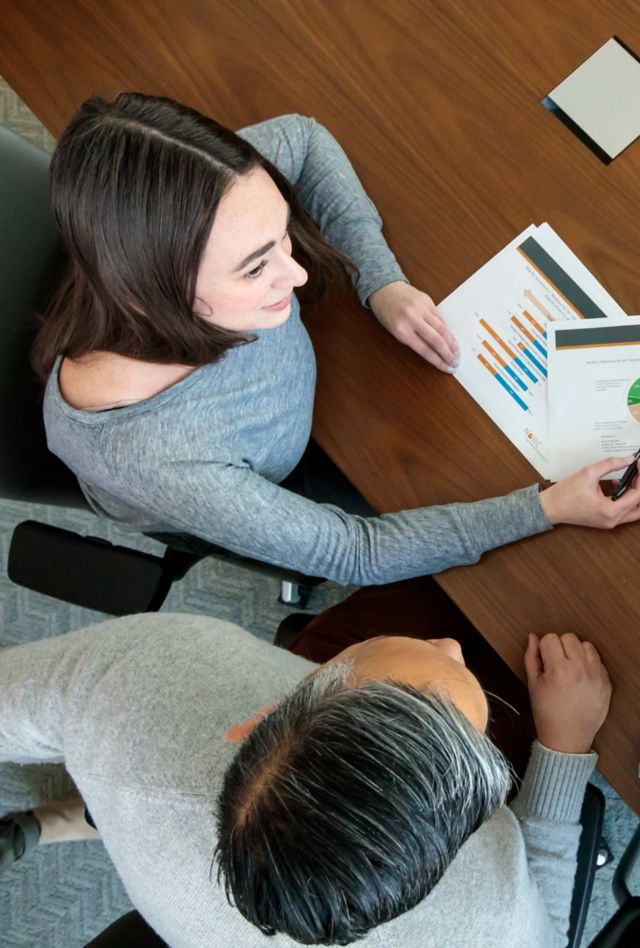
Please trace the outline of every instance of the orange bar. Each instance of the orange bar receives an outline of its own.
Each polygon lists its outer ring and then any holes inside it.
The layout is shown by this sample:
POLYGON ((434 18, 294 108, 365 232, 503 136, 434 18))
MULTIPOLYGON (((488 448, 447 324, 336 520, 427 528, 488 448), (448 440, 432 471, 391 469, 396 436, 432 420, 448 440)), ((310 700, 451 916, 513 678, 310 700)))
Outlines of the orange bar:
POLYGON ((479 322, 486 330, 498 343, 506 353, 511 357, 509 358, 514 358, 515 354, 509 347, 493 329, 484 319, 480 318, 479 322))
POLYGON ((535 328, 543 335, 545 331, 535 319, 527 310, 523 310, 523 315, 528 318, 535 328))
POLYGON ((531 342, 535 342, 535 338, 522 324, 515 316, 511 316, 512 321, 517 327, 531 342))
POLYGON ((534 295, 531 290, 528 289, 524 291, 524 296, 530 300, 542 313, 545 317, 551 321, 555 321, 555 318, 552 314, 534 295))
POLYGON ((622 342, 602 343, 591 343, 569 346, 562 346, 561 352, 578 349, 595 348, 599 349, 600 348, 638 345, 638 343, 634 341, 626 341, 622 342))
POLYGON ((494 377, 497 373, 496 371, 484 357, 482 354, 478 354, 477 357, 480 362, 484 365, 494 377))
POLYGON ((482 344, 496 360, 503 368, 506 367, 506 362, 502 358, 485 339, 482 344))

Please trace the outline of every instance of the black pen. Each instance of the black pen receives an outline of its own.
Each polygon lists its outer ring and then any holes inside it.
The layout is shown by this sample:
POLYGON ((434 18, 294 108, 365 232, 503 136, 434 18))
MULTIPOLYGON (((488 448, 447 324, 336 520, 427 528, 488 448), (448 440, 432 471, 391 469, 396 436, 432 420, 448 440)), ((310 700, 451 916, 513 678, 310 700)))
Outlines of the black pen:
POLYGON ((621 497, 628 489, 632 485, 633 481, 637 474, 637 462, 640 457, 640 448, 634 455, 632 461, 625 471, 618 483, 617 487, 611 495, 611 499, 615 501, 621 497))

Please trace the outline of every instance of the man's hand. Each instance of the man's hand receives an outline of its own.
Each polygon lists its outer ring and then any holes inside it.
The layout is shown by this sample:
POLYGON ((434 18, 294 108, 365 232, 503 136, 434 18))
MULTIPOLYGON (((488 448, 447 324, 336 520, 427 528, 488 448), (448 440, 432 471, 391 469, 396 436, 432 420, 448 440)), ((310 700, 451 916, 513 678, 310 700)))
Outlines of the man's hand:
POLYGON ((368 302, 375 316, 382 325, 401 342, 407 345, 427 361, 442 371, 453 372, 459 363, 459 351, 457 342, 439 314, 433 300, 426 294, 403 282, 397 281, 386 285, 370 295, 368 302))
POLYGON ((541 638, 531 633, 525 655, 525 665, 532 710, 539 742, 549 749, 565 753, 583 754, 589 752, 594 738, 604 722, 608 712, 612 689, 608 674, 594 645, 589 642, 583 642, 573 633, 561 635, 549 634, 541 638))
POLYGON ((546 489, 540 495, 540 500, 543 510, 552 524, 570 524, 609 529, 621 524, 640 520, 640 488, 632 485, 619 500, 614 501, 604 493, 600 479, 627 466, 633 458, 619 458, 611 457, 601 462, 595 463, 586 467, 546 489))

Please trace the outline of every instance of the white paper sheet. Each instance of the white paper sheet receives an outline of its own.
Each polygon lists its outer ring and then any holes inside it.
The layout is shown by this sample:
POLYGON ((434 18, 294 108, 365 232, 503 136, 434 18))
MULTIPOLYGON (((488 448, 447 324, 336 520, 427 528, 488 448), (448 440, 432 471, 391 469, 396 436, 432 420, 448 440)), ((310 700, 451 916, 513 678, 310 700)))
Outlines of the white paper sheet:
POLYGON ((624 315, 621 309, 548 224, 529 227, 441 303, 438 308, 460 344, 461 362, 455 377, 544 478, 550 475, 550 455, 548 442, 547 355, 546 329, 548 323, 563 320, 581 320, 595 312, 607 317, 624 315))
POLYGON ((613 456, 629 456, 640 448, 640 316, 589 320, 578 327, 556 324, 548 328, 549 358, 549 428, 552 478, 559 479, 591 462, 613 456))

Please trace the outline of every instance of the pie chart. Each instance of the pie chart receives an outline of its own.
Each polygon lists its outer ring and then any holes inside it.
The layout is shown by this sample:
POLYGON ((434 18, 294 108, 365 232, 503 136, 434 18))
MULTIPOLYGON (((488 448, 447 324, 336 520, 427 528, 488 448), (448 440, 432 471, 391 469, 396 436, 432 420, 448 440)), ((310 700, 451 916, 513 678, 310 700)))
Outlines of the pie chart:
POLYGON ((630 412, 635 421, 640 422, 640 379, 638 379, 633 382, 628 391, 627 396, 627 404, 630 412))

